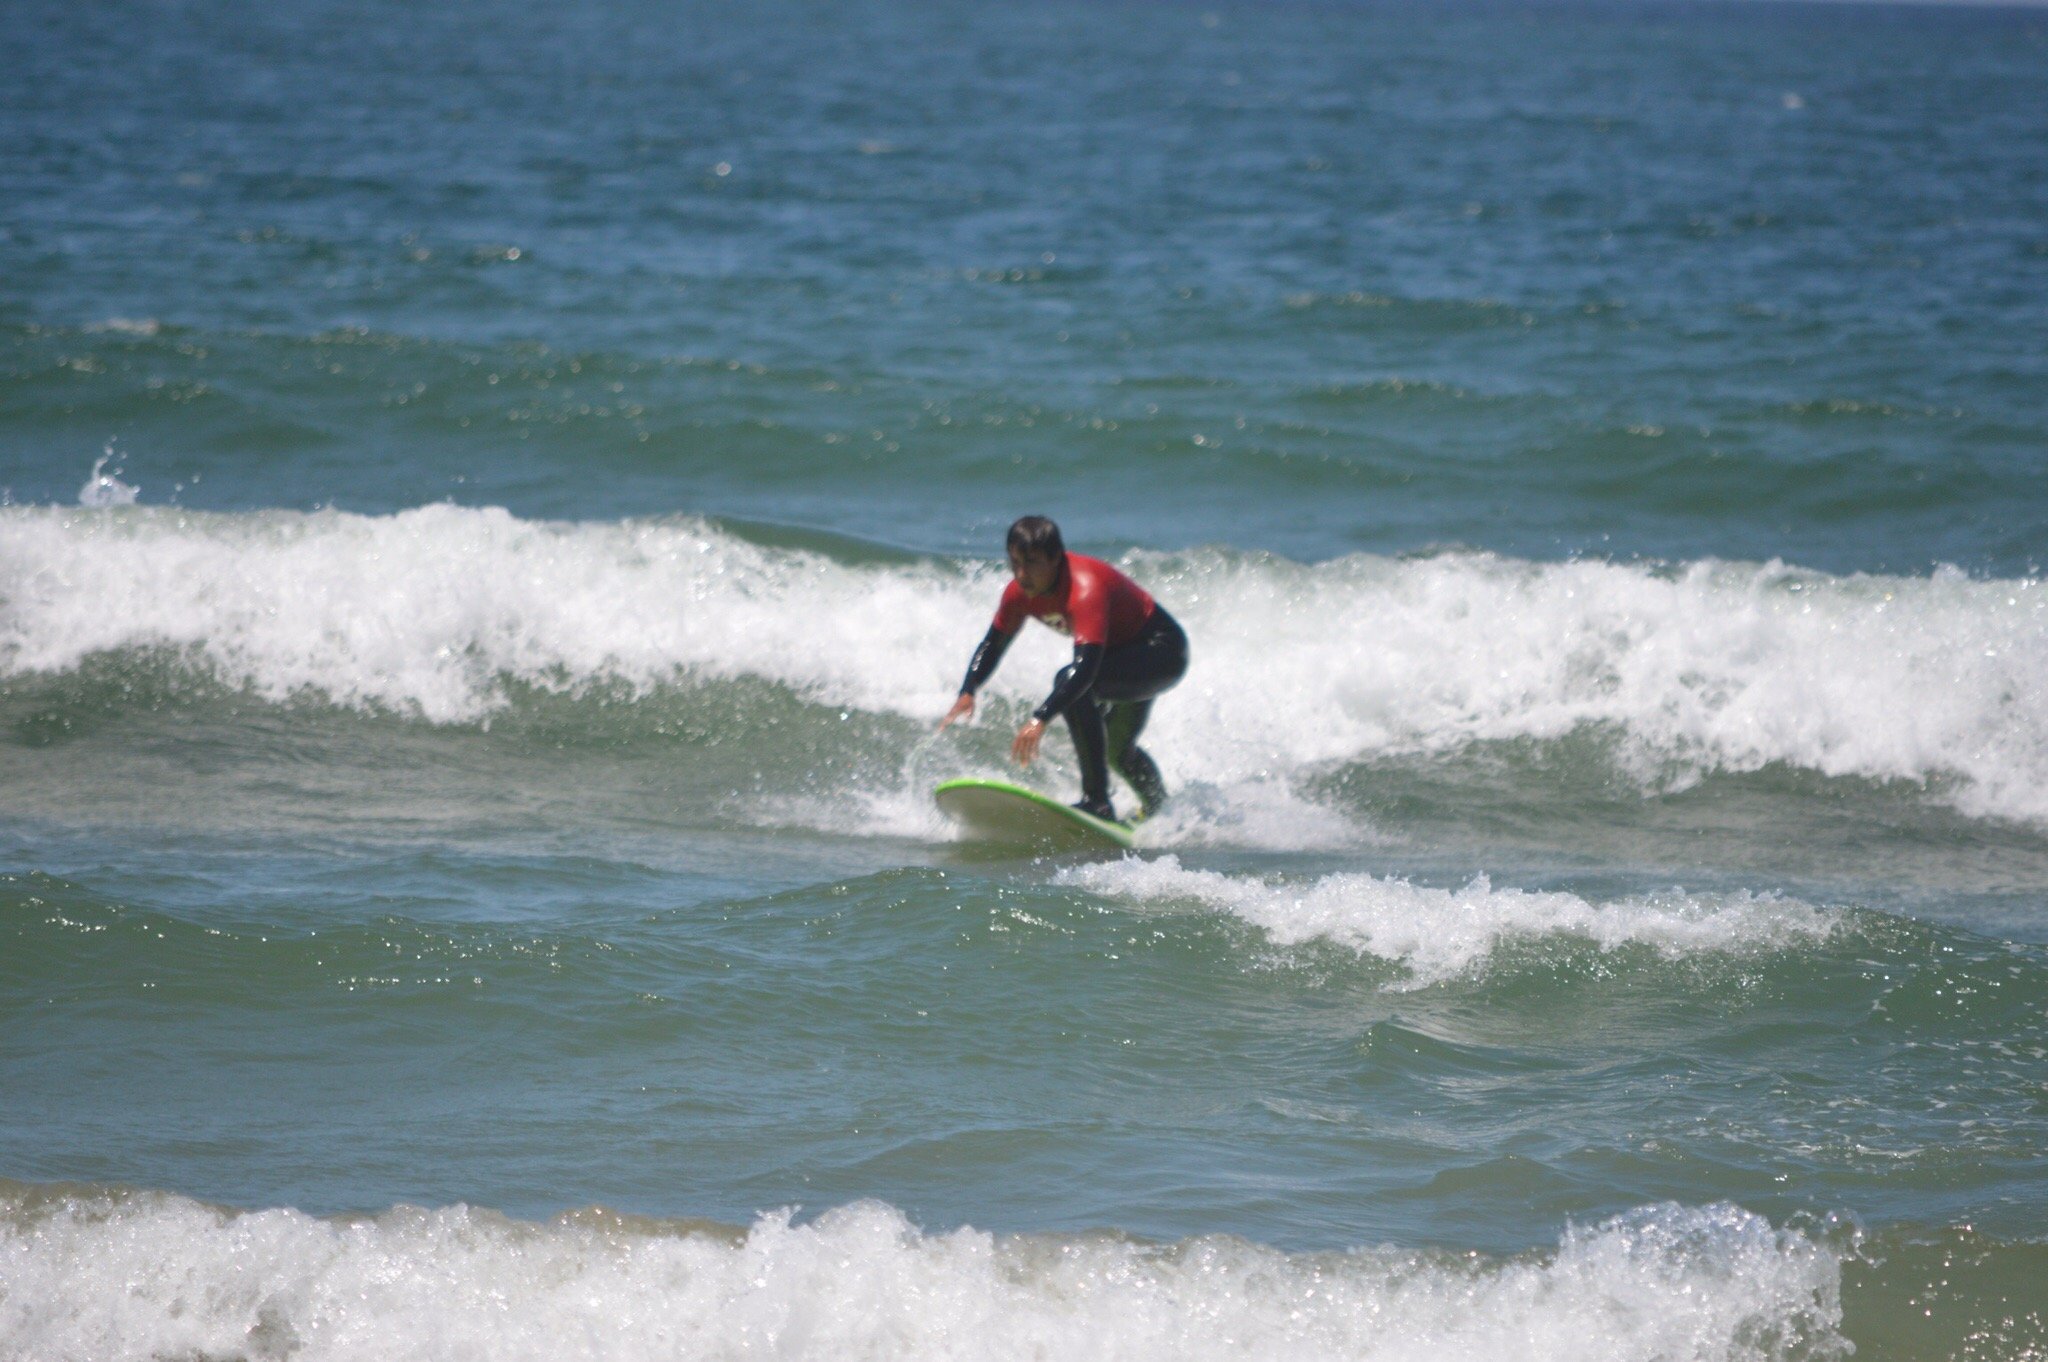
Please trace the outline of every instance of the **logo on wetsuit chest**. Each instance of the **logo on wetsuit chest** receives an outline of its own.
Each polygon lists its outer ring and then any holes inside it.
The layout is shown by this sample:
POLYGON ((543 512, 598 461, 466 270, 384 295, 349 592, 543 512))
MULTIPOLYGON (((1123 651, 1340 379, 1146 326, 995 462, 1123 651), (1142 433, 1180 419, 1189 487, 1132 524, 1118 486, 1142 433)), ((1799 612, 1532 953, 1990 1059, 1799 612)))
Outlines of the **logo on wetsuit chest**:
POLYGON ((1040 621, 1062 635, 1072 636, 1072 627, 1068 617, 1063 614, 1055 612, 1049 612, 1036 616, 1040 621))

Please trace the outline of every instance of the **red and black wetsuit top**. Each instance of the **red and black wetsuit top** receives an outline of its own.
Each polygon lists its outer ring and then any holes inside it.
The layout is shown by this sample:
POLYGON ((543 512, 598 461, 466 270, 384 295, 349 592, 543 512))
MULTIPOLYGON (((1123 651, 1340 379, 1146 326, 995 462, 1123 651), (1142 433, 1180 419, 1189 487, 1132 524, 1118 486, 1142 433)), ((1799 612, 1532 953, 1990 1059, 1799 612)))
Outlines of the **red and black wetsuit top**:
POLYGON ((1007 584, 994 618, 993 627, 1007 635, 1014 635, 1029 615, 1062 634, 1071 636, 1077 646, 1092 643, 1112 648, 1136 638, 1155 608, 1154 600, 1144 589, 1111 565, 1096 558, 1068 552, 1064 570, 1050 593, 1031 597, 1014 578, 1007 584))
POLYGON ((1044 595, 1029 596, 1015 579, 1007 584, 990 628, 975 652, 962 685, 962 693, 973 694, 993 673, 1027 615, 1074 639, 1075 659, 1056 676, 1051 694, 1033 713, 1042 722, 1061 713, 1092 686, 1106 650, 1135 640, 1155 614, 1155 600, 1127 576, 1099 559, 1069 552, 1053 589, 1044 595))

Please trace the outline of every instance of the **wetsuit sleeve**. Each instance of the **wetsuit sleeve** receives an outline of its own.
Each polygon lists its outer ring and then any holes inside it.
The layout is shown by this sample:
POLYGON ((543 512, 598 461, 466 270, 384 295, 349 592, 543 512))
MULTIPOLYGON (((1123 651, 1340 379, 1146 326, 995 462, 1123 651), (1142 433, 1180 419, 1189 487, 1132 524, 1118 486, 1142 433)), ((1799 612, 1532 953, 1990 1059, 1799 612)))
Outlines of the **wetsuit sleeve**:
POLYGON ((1100 671, 1106 649, 1103 644, 1076 642, 1073 660, 1056 675, 1051 695, 1032 713, 1035 719, 1045 722, 1062 713, 1078 698, 1086 693, 1094 684, 1100 671))
POLYGON ((991 625, 973 654, 961 687, 962 693, 973 694, 987 681, 996 669, 1014 637, 1014 632, 1004 632, 999 623, 991 625))

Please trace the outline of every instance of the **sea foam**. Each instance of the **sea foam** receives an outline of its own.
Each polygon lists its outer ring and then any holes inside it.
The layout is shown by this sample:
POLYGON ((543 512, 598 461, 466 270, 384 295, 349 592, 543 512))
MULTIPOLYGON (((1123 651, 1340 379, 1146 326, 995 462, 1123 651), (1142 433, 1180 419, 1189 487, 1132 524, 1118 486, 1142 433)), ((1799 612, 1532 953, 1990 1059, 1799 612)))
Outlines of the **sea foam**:
POLYGON ((959 574, 939 568, 847 568, 814 553, 764 549, 693 519, 596 525, 520 521, 501 510, 434 505, 379 518, 334 512, 233 515, 137 511, 114 517, 13 508, 0 523, 0 670, 13 674, 68 671, 96 653, 127 649, 177 649, 219 679, 276 701, 307 693, 344 705, 389 709, 439 723, 470 722, 506 704, 508 682, 566 692, 601 683, 643 690, 685 676, 771 678, 824 702, 911 708, 911 694, 935 702, 933 666, 942 639, 954 644, 966 601, 959 574))
MULTIPOLYGON (((1182 788, 1282 786, 1347 763, 1432 757, 1476 744, 1602 734, 1620 771, 1653 790, 1776 764, 1837 776, 1921 782, 1969 814, 2048 823, 2048 594, 2038 579, 1978 580, 1949 569, 1924 577, 1830 576, 1783 566, 1702 562, 1670 569, 1598 562, 1529 563, 1473 552, 1406 560, 1357 555, 1312 566, 1217 549, 1123 560, 1187 625, 1194 644, 1190 675, 1156 710, 1149 738, 1182 788)), ((170 650, 217 679, 274 700, 304 695, 446 723, 470 723, 506 705, 518 688, 647 690, 685 679, 765 678, 819 704, 934 722, 950 698, 1004 580, 995 562, 844 562, 821 552, 764 546, 696 518, 566 524, 520 520, 501 510, 435 505, 386 516, 0 507, 0 676, 61 673, 110 650, 170 650)), ((1019 641, 986 694, 1016 710, 1041 696, 1064 657, 1063 641, 1034 626, 1019 641)))
POLYGON ((1612 735, 1619 758, 1647 787, 1677 788, 1710 771, 1751 771, 1779 763, 1833 776, 1955 782, 1947 795, 1966 812, 2048 820, 2048 594, 2038 579, 1980 581, 1948 568, 1924 578, 1825 575, 1776 564, 1695 563, 1672 569, 1593 562, 1533 564, 1476 552, 1405 561, 1361 555, 1309 567, 1270 559, 1137 558, 1139 573, 1167 577, 1202 652, 1220 659, 1225 685, 1206 684, 1174 707, 1209 709, 1185 720, 1161 707, 1161 724, 1194 723, 1204 745, 1301 764, 1445 752, 1478 742, 1557 739, 1587 729, 1612 735))
POLYGON ((1640 945, 1671 959, 1708 953, 1755 952, 1827 937, 1842 923, 1842 915, 1789 899, 1743 893, 1702 897, 1676 892, 1598 904, 1570 893, 1494 888, 1484 875, 1453 891, 1359 873, 1340 873, 1297 884, 1183 868, 1176 856, 1167 855, 1069 867, 1057 872, 1056 880, 1131 904, 1194 903, 1238 918, 1261 929, 1278 946, 1325 941, 1404 966, 1408 988, 1425 986, 1470 972, 1508 943, 1563 937, 1591 943, 1602 951, 1640 945))
POLYGON ((1368 1358, 1396 1362, 1454 1359, 1790 1359, 1840 1356, 1841 1245, 1780 1228, 1735 1206, 1651 1207, 1567 1233, 1553 1250, 1504 1259, 1392 1248, 1293 1255, 1220 1236, 1155 1247, 1114 1238, 921 1232, 886 1204, 856 1203, 801 1226, 779 1211, 740 1233, 582 1212, 548 1224, 525 1224, 471 1208, 396 1209, 373 1218, 323 1221, 291 1210, 229 1213, 171 1195, 27 1192, 0 1209, 0 1339, 7 1355, 56 1362, 175 1356, 323 1359, 802 1359, 1368 1358))

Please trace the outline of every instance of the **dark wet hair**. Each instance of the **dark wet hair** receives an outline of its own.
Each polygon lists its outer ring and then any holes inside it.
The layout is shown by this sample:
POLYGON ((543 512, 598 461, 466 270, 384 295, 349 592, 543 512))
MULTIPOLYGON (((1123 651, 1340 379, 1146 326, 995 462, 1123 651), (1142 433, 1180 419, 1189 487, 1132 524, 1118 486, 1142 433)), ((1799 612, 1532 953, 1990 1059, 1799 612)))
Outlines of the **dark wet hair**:
POLYGON ((1019 557, 1060 559, 1066 552, 1060 530, 1054 521, 1043 516, 1027 515, 1016 520, 1008 530, 1006 548, 1008 554, 1019 557))

